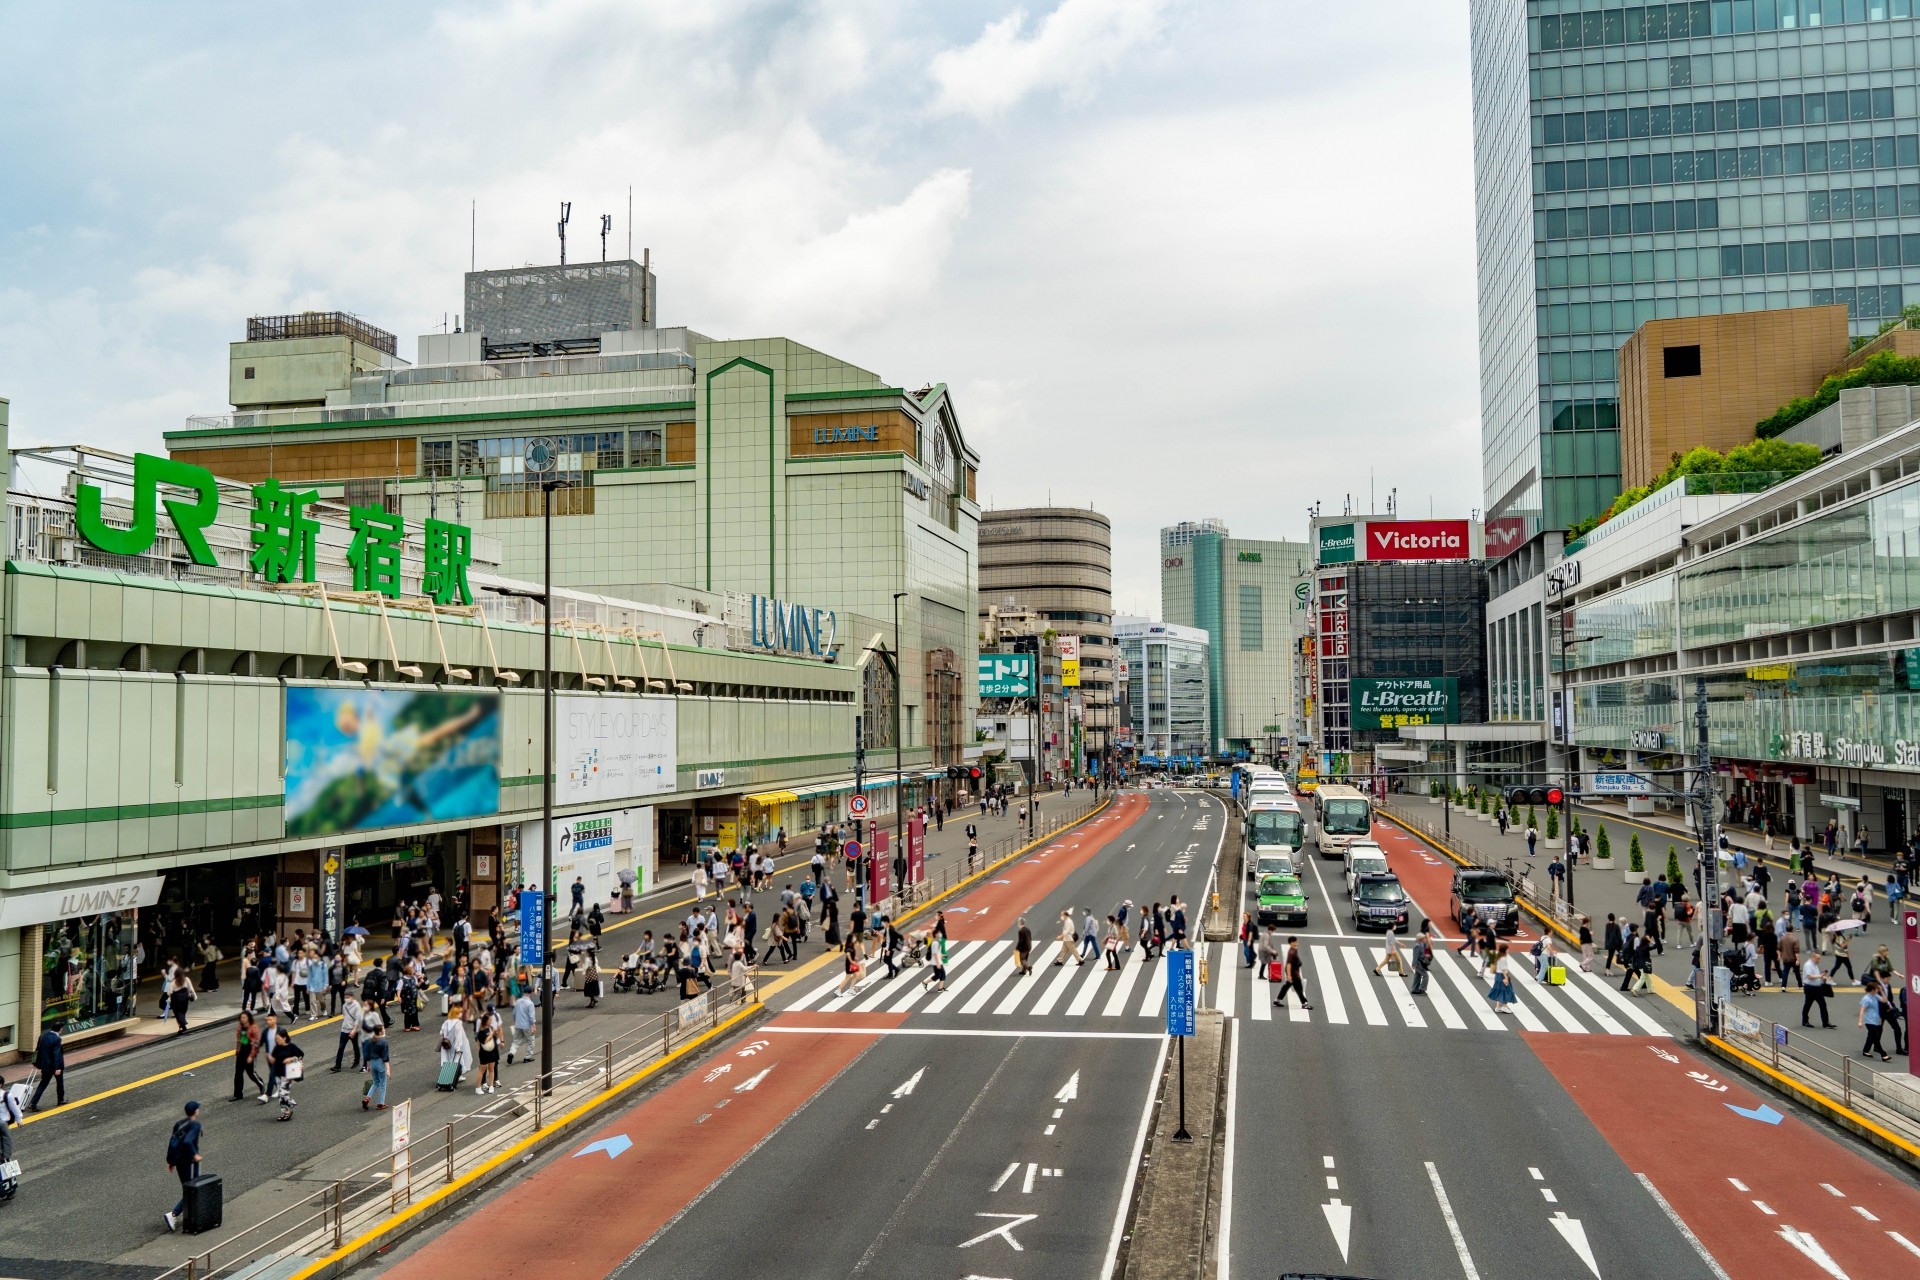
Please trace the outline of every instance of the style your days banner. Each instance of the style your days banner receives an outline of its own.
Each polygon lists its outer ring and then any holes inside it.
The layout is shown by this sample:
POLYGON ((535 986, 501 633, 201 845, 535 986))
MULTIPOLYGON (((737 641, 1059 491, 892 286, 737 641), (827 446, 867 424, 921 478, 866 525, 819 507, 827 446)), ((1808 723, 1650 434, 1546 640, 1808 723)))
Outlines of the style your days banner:
POLYGON ((491 692, 290 686, 287 692, 285 824, 289 838, 490 816, 499 812, 501 744, 499 694, 491 692))
POLYGON ((556 734, 557 763, 556 804, 565 805, 611 801, 672 792, 677 786, 677 703, 670 698, 563 695, 558 698, 556 734))

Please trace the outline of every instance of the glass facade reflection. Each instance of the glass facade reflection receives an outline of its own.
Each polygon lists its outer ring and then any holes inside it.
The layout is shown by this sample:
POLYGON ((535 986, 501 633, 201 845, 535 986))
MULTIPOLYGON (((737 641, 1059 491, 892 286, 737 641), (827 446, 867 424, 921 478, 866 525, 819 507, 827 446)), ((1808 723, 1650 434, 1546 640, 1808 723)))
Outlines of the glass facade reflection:
POLYGON ((137 940, 136 911, 73 918, 49 923, 43 928, 41 1024, 67 1034, 133 1017, 135 962, 137 940))
POLYGON ((1831 303, 1848 305, 1854 334, 1871 333, 1920 291, 1920 108, 1913 0, 1716 0, 1625 6, 1592 0, 1532 0, 1524 6, 1478 0, 1472 12, 1484 481, 1489 516, 1543 513, 1549 527, 1561 527, 1601 510, 1620 489, 1615 352, 1637 327, 1651 319, 1831 303))
POLYGON ((1575 667, 1614 663, 1675 651, 1675 574, 1665 573, 1614 593, 1575 610, 1573 636, 1594 638, 1568 647, 1568 663, 1575 667))

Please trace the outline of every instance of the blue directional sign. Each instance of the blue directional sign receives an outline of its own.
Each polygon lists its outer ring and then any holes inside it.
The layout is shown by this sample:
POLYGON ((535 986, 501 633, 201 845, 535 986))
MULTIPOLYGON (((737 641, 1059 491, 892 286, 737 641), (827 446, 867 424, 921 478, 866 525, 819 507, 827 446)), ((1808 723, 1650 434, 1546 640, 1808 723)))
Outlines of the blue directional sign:
POLYGON ((522 891, 519 900, 520 922, 519 947, 521 964, 537 966, 544 962, 545 950, 542 928, 544 913, 544 891, 522 891))
POLYGON ((1189 949, 1167 951, 1165 956, 1167 968, 1167 1034, 1171 1036, 1192 1036, 1195 1032, 1194 952, 1189 949))

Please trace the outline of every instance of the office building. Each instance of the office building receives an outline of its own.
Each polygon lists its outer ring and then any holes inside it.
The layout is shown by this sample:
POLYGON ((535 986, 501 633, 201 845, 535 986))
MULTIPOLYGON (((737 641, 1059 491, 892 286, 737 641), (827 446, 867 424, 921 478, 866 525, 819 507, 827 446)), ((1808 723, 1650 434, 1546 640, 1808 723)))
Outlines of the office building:
POLYGON ((1061 700, 1068 719, 1065 762, 1075 773, 1095 769, 1110 747, 1116 715, 1114 700, 1115 656, 1112 637, 1111 526, 1107 517, 1089 508, 1046 507, 983 511, 979 522, 979 612, 983 642, 995 641, 1016 617, 1029 617, 1025 631, 1016 626, 1011 635, 1054 633, 1053 651, 1061 663, 1061 700))
POLYGON ((1309 564, 1307 543, 1233 538, 1222 520, 1210 519, 1161 529, 1161 616, 1170 623, 1198 628, 1209 636, 1210 721, 1215 735, 1213 753, 1233 756, 1268 755, 1293 733, 1289 712, 1294 703, 1294 663, 1307 612, 1294 592, 1309 564))
POLYGON ((1617 352, 1634 331, 1651 320, 1829 305, 1848 307, 1850 334, 1869 335, 1920 293, 1920 89, 1915 82, 1917 29, 1910 0, 1775 0, 1621 5, 1585 0, 1473 0, 1471 11, 1484 490, 1487 516, 1532 519, 1559 530, 1604 510, 1623 485, 1617 352))
POLYGON ((1152 766, 1202 764, 1211 753, 1208 635, 1200 629, 1147 619, 1122 616, 1115 620, 1115 639, 1129 672, 1128 681, 1130 731, 1139 762, 1152 766))

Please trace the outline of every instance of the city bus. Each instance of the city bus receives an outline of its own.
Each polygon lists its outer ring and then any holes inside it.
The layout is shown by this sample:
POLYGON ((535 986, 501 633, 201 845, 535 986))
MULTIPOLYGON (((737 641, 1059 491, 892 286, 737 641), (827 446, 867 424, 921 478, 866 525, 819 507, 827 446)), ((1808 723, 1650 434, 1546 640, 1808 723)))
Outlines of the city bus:
POLYGON ((1283 859, 1285 869, 1296 866, 1296 857, 1304 843, 1304 817, 1298 804, 1290 798, 1269 796, 1263 797, 1248 809, 1243 824, 1245 874, 1252 879, 1267 874, 1288 874, 1278 859, 1283 859))
POLYGON ((1341 784, 1322 784, 1313 793, 1315 841, 1320 857, 1334 859, 1344 859, 1347 847, 1354 841, 1371 841, 1372 807, 1370 798, 1352 786, 1341 784))
POLYGON ((1243 814, 1249 812, 1256 803, 1268 800, 1281 799, 1293 800, 1293 793, 1284 774, 1268 770, 1260 770, 1250 773, 1239 798, 1240 808, 1243 814))

